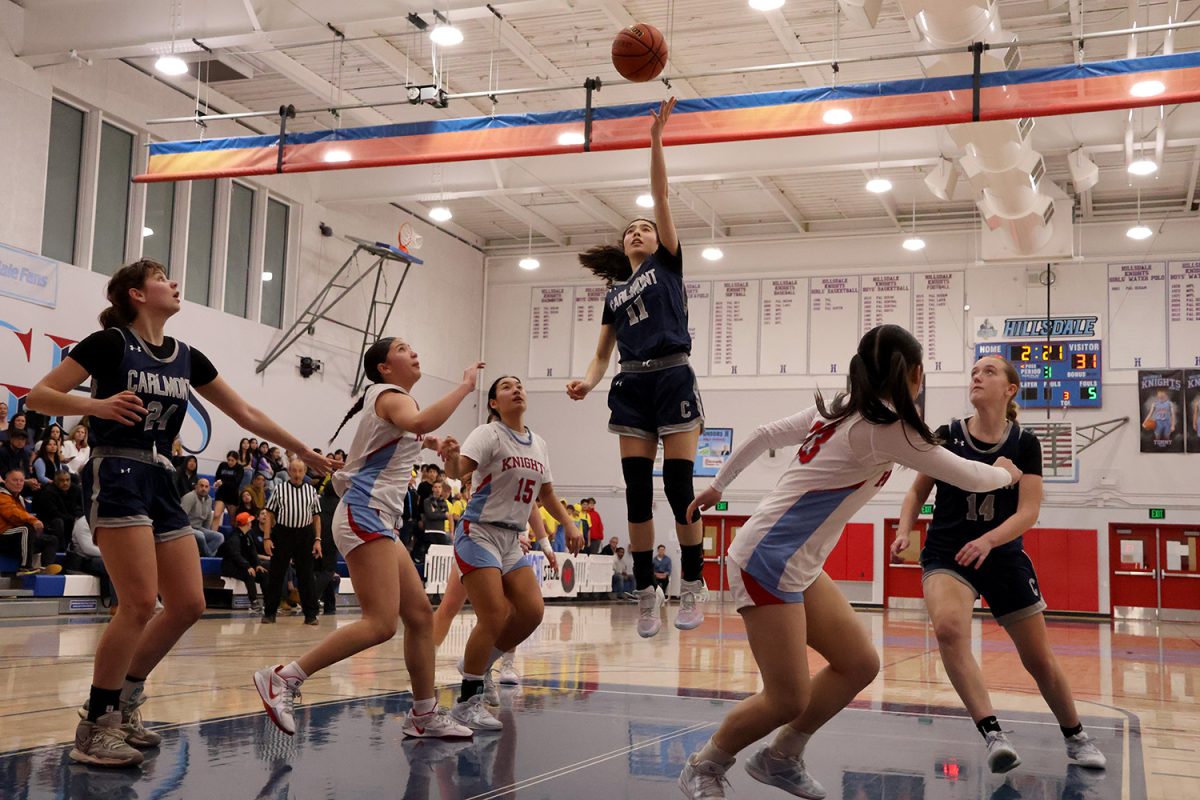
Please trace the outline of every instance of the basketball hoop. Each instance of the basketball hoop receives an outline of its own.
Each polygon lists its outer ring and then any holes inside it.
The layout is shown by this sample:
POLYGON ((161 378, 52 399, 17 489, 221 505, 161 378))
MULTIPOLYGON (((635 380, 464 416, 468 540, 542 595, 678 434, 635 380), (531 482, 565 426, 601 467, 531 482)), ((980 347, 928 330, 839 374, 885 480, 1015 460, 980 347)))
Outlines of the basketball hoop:
POLYGON ((410 223, 406 222, 400 226, 398 237, 399 248, 406 252, 413 250, 419 250, 423 243, 423 237, 415 231, 414 227, 410 223))

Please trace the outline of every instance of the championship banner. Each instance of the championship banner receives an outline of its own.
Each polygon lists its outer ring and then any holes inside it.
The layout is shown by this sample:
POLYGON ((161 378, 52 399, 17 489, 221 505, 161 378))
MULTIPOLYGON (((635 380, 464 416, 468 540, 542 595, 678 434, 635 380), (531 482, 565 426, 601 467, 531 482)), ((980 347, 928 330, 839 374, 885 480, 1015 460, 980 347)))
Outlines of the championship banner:
POLYGON ((1183 453, 1185 424, 1184 407, 1184 374, 1182 370, 1169 371, 1138 371, 1139 403, 1139 420, 1141 424, 1141 453, 1183 453))

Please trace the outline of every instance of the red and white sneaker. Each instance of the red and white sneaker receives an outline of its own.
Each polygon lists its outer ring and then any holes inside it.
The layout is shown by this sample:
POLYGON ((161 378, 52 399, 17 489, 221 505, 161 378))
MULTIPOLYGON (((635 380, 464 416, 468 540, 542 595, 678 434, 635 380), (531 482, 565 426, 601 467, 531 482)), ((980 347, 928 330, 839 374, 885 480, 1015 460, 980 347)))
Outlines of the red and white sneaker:
POLYGON ((438 706, 432 712, 420 715, 414 714, 411 708, 407 712, 402 730, 403 734, 410 737, 453 739, 471 738, 474 734, 472 730, 453 719, 445 708, 438 706))
POLYGON ((262 701, 264 708, 272 721, 281 731, 290 736, 295 734, 294 704, 300 697, 300 687, 303 681, 293 678, 283 678, 279 673, 284 665, 276 665, 258 670, 254 674, 254 683, 262 701))

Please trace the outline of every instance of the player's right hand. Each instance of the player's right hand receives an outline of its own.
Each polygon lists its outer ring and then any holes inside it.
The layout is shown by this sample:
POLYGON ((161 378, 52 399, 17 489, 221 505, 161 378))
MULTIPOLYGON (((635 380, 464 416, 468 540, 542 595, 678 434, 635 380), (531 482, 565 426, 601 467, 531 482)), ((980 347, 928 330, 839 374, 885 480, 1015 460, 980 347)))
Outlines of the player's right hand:
POLYGON ((893 563, 900 563, 900 553, 909 547, 910 540, 908 534, 898 534, 891 545, 890 550, 893 563))
POLYGON ((123 424, 132 426, 138 424, 144 416, 148 413, 140 398, 133 391, 124 391, 105 399, 98 401, 91 415, 103 419, 117 421, 123 424))
POLYGON ((691 503, 688 508, 686 514, 686 519, 698 519, 699 510, 706 510, 714 506, 722 498, 722 493, 714 488, 713 486, 709 486, 700 492, 691 503))
POLYGON ((591 390, 592 387, 587 384, 586 381, 577 379, 570 382, 566 385, 566 391, 571 400, 583 400, 591 390))
POLYGON ((1000 457, 995 461, 993 465, 1004 469, 1008 472, 1011 478, 1010 486, 1018 483, 1024 475, 1008 457, 1000 457))
POLYGON ((465 369, 463 375, 462 385, 466 387, 469 391, 475 391, 479 372, 486 366, 485 362, 476 362, 465 369))

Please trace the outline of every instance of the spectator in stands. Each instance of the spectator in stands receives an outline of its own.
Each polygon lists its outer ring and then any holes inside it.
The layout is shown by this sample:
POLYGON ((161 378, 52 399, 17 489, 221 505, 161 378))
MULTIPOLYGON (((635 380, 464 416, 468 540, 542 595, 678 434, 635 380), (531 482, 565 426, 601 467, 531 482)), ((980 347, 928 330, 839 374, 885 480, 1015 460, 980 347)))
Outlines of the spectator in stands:
POLYGON ((214 478, 213 490, 214 498, 211 528, 219 529, 223 521, 226 508, 233 510, 238 504, 242 479, 245 468, 238 460, 238 452, 232 450, 227 452, 226 459, 217 468, 214 478))
POLYGON ((60 456, 67 465, 68 469, 74 474, 78 474, 90 457, 91 452, 88 440, 89 430, 84 424, 78 424, 72 431, 69 439, 63 443, 60 456))
POLYGON ((9 408, 7 402, 0 402, 0 441, 5 436, 9 427, 9 421, 8 416, 9 408))
POLYGON ((586 501, 582 500, 578 503, 570 506, 573 520, 584 536, 584 544, 582 552, 593 552, 588 549, 590 537, 590 519, 586 513, 585 508, 586 501))
POLYGON ((29 440, 30 432, 27 427, 27 415, 23 412, 18 411, 10 420, 4 436, 5 440, 15 431, 22 431, 26 434, 27 442, 27 446, 33 444, 29 440))
POLYGON ((253 495, 247 487, 240 492, 239 501, 234 508, 229 509, 230 514, 234 518, 241 513, 249 513, 253 519, 257 517, 261 509, 254 501, 253 495))
POLYGON ((263 441, 258 446, 252 459, 252 466, 255 474, 262 473, 265 479, 269 480, 275 474, 269 458, 270 448, 269 442, 263 441))
POLYGON ((266 533, 269 529, 271 524, 271 517, 270 513, 264 509, 260 509, 253 522, 251 532, 255 540, 257 550, 259 554, 260 563, 266 565, 269 561, 270 556, 266 551, 265 543, 266 539, 266 533))
POLYGON ((313 572, 314 557, 319 559, 322 555, 320 532, 320 505, 315 486, 303 482, 307 467, 303 461, 298 459, 289 464, 288 479, 271 495, 265 509, 270 515, 270 527, 264 530, 264 546, 271 557, 268 582, 264 599, 263 623, 274 623, 283 589, 289 562, 295 562, 296 581, 307 626, 319 624, 313 572))
POLYGON ((240 440, 237 452, 238 456, 238 463, 242 464, 245 468, 250 468, 251 462, 252 452, 248 438, 244 437, 240 440))
POLYGON ((589 552, 596 553, 600 551, 604 538, 604 526, 599 512, 595 510, 595 498, 590 497, 583 499, 584 511, 589 521, 589 552))
MULTIPOLYGON (((181 497, 192 491, 196 486, 198 479, 198 461, 194 455, 187 455, 176 468, 174 479, 176 489, 181 497)), ((208 528, 209 521, 205 521, 203 527, 208 528)))
POLYGON ((266 507, 267 494, 266 490, 267 482, 267 475, 261 472, 256 472, 251 481, 248 489, 255 504, 260 509, 266 507))
POLYGON ((252 612, 259 613, 263 612, 263 603, 258 596, 258 587, 265 583, 268 570, 259 563, 257 551, 251 530, 254 517, 247 513, 241 513, 236 516, 234 530, 226 538, 219 551, 222 558, 221 571, 222 576, 239 579, 245 584, 252 612))
POLYGON ((71 473, 65 470, 54 473, 52 483, 37 492, 33 501, 33 513, 45 525, 45 532, 55 538, 59 552, 65 552, 71 539, 75 521, 83 516, 82 503, 82 496, 78 487, 72 487, 71 473))
POLYGON ((5 473, 3 486, 0 490, 0 553, 17 556, 21 562, 17 575, 40 573, 53 574, 61 573, 61 566, 55 563, 58 544, 56 539, 45 532, 43 523, 28 511, 20 495, 26 483, 26 474, 22 469, 14 468, 5 473))
MULTIPOLYGON (((169 459, 171 463, 177 471, 182 469, 186 464, 188 456, 184 449, 181 438, 177 436, 172 443, 169 459)), ((188 486, 188 492, 192 488, 188 486)))
POLYGON ((552 552, 565 552, 565 537, 558 536, 560 525, 556 519, 545 508, 539 500, 535 499, 546 533, 546 537, 552 544, 552 552), (563 549, 559 549, 557 545, 560 538, 563 540, 563 549))
POLYGON ((449 511, 447 502, 445 498, 445 487, 442 482, 438 481, 432 484, 430 497, 425 500, 423 508, 424 530, 429 544, 451 544, 446 529, 449 511))
POLYGON ((74 523, 71 543, 67 549, 64 570, 70 572, 83 573, 97 577, 100 585, 100 606, 111 608, 116 605, 117 599, 105 566, 99 548, 95 543, 93 535, 85 517, 81 516, 74 523))
POLYGON ((58 446, 60 454, 63 442, 63 432, 61 427, 56 423, 52 423, 43 430, 42 435, 35 445, 35 450, 40 450, 43 444, 47 441, 54 441, 58 446))
POLYGON ((668 589, 672 568, 672 560, 666 553, 665 545, 658 545, 655 555, 652 562, 655 582, 662 592, 664 597, 668 596, 668 589))
POLYGON ((207 478, 198 478, 193 489, 182 496, 181 504, 196 538, 202 556, 215 557, 225 537, 219 532, 208 528, 213 516, 213 501, 210 495, 210 486, 207 478))
POLYGON ((449 478, 442 482, 447 488, 448 497, 447 502, 448 509, 447 532, 453 532, 466 509, 467 502, 462 492, 462 480, 457 480, 452 483, 449 478))
POLYGON ((24 493, 29 494, 40 485, 36 479, 31 473, 31 463, 29 451, 27 447, 28 435, 26 429, 10 426, 8 439, 0 446, 0 475, 6 476, 13 470, 20 470, 26 477, 24 488, 24 493))
POLYGON ((286 474, 291 455, 289 452, 289 460, 285 460, 282 453, 278 447, 271 447, 269 450, 269 462, 275 474, 284 473, 286 474))
POLYGON ((633 591, 635 587, 633 576, 633 566, 631 557, 626 553, 625 548, 617 546, 614 553, 612 588, 614 599, 628 599, 633 597, 633 591))
POLYGON ((399 538, 401 542, 411 553, 414 548, 416 531, 422 511, 419 498, 417 493, 418 471, 414 469, 409 479, 402 507, 402 523, 399 532, 399 538))
POLYGON ((617 550, 619 541, 618 537, 613 536, 600 552, 601 555, 615 555, 617 550))
POLYGON ((335 452, 331 457, 331 471, 329 475, 321 477, 313 485, 317 487, 320 507, 321 556, 317 561, 315 569, 315 590, 325 615, 332 615, 336 613, 337 599, 337 589, 340 582, 340 576, 337 571, 338 553, 333 537, 333 516, 340 500, 332 481, 333 475, 344 466, 344 460, 335 452))
POLYGON ((60 440, 47 438, 41 445, 33 462, 32 466, 34 476, 37 480, 40 487, 46 486, 53 482, 55 474, 61 471, 67 471, 66 466, 59 457, 60 440))

